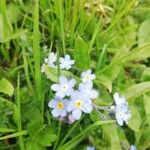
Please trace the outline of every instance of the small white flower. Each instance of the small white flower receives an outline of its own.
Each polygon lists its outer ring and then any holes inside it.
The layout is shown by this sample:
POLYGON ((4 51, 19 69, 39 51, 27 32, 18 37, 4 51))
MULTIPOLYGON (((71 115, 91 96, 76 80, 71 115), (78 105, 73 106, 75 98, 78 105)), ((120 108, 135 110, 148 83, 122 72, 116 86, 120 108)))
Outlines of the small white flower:
POLYGON ((56 96, 63 98, 63 97, 68 96, 69 96, 73 93, 74 89, 73 88, 76 83, 75 79, 68 80, 65 76, 60 76, 59 79, 59 84, 53 84, 51 87, 52 90, 56 92, 56 96))
POLYGON ((71 96, 71 100, 68 104, 67 108, 66 108, 68 112, 72 112, 73 119, 74 117, 77 121, 78 120, 81 118, 82 112, 82 111, 86 113, 91 113, 91 112, 93 109, 92 103, 90 98, 85 94, 81 92, 77 91, 75 91, 71 96))
POLYGON ((45 58, 45 63, 47 63, 49 67, 56 68, 56 65, 55 64, 57 60, 57 54, 53 53, 55 52, 51 52, 50 51, 49 56, 48 58, 45 58))
POLYGON ((131 115, 130 111, 129 111, 127 106, 125 105, 120 105, 116 106, 115 110, 115 114, 117 122, 121 127, 125 121, 126 125, 127 124, 129 119, 130 119, 131 115))
POLYGON ((137 150, 137 149, 135 145, 131 145, 130 150, 137 150))
POLYGON ((127 124, 129 119, 130 119, 131 115, 131 112, 129 110, 128 102, 127 102, 125 97, 123 96, 119 96, 119 93, 116 93, 112 96, 114 96, 114 98, 116 105, 114 109, 117 122, 121 127, 125 121, 126 125, 127 124))
POLYGON ((68 101, 64 99, 61 99, 57 97, 56 98, 49 101, 48 106, 51 108, 53 108, 52 112, 51 112, 54 117, 61 117, 62 118, 66 116, 67 114, 66 108, 67 104, 68 101))
POLYGON ((119 105, 127 103, 126 100, 127 99, 123 96, 120 96, 119 93, 116 93, 113 95, 114 99, 116 105, 119 105))
POLYGON ((92 74, 92 72, 89 68, 87 71, 82 72, 81 76, 82 78, 82 80, 84 83, 89 82, 93 82, 91 81, 95 79, 95 74, 92 74))
POLYGON ((63 58, 62 56, 60 59, 60 67, 61 69, 65 69, 69 70, 74 63, 75 61, 70 59, 70 57, 71 56, 67 55, 63 58))
POLYGON ((79 91, 80 91, 86 94, 92 99, 93 99, 97 98, 99 94, 98 91, 97 92, 94 88, 93 90, 93 83, 91 82, 86 82, 88 83, 83 83, 79 84, 79 91))
POLYGON ((95 150, 95 147, 93 146, 89 146, 85 149, 88 150, 95 150))

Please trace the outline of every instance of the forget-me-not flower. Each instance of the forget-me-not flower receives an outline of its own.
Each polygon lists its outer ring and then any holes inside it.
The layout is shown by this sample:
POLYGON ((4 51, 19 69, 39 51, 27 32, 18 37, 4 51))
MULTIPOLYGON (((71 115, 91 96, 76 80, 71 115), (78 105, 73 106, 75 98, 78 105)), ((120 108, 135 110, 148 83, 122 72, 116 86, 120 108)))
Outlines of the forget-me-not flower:
POLYGON ((93 83, 91 82, 86 82, 88 83, 83 83, 79 84, 79 91, 84 93, 88 95, 91 99, 93 99, 97 98, 99 94, 98 91, 97 92, 94 88, 93 90, 93 83))
POLYGON ((51 109, 52 107, 53 109, 51 112, 54 117, 65 117, 67 114, 67 110, 66 109, 67 103, 68 101, 64 99, 62 99, 58 97, 56 97, 56 98, 49 101, 48 105, 51 109))
POLYGON ((50 52, 48 58, 45 58, 45 63, 48 64, 49 67, 56 68, 56 65, 55 64, 57 60, 57 54, 53 53, 55 52, 50 52))
POLYGON ((62 56, 60 59, 60 67, 61 69, 65 69, 69 70, 71 68, 75 61, 73 60, 71 60, 69 55, 67 55, 63 58, 62 56))
POLYGON ((95 74, 92 74, 92 72, 89 68, 87 71, 82 72, 81 76, 82 78, 82 80, 84 83, 89 82, 93 82, 91 81, 95 79, 95 74))
POLYGON ((73 119, 74 117, 77 121, 78 120, 81 118, 82 112, 82 111, 86 113, 91 113, 91 112, 93 108, 91 100, 88 95, 85 94, 81 92, 77 91, 75 91, 71 96, 71 100, 68 104, 67 109, 68 112, 72 112, 73 119))
POLYGON ((85 149, 88 150, 95 150, 95 147, 93 146, 89 146, 85 149))
POLYGON ((60 76, 59 79, 59 84, 53 84, 51 87, 52 90, 56 92, 56 96, 61 97, 62 98, 66 96, 70 96, 73 92, 74 91, 73 87, 74 87, 76 83, 75 79, 68 80, 65 76, 60 76))
POLYGON ((130 148, 130 150, 137 150, 136 146, 135 145, 131 145, 130 148))
POLYGON ((130 119, 131 115, 130 111, 129 110, 128 102, 127 102, 125 97, 123 96, 119 96, 119 94, 117 93, 114 94, 114 98, 116 105, 114 111, 115 111, 115 115, 117 122, 121 127, 125 121, 126 125, 127 124, 129 119, 130 119))
POLYGON ((123 105, 121 104, 126 105, 127 103, 126 98, 124 96, 120 96, 119 93, 116 92, 113 96, 114 98, 115 104, 118 105, 123 105))

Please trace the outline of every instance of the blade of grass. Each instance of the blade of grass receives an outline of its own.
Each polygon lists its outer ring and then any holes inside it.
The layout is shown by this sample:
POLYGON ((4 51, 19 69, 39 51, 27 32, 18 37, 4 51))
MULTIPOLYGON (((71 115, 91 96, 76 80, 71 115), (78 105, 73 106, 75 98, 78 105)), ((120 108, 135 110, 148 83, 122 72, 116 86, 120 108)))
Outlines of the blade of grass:
POLYGON ((6 136, 0 137, 0 140, 3 140, 11 138, 18 137, 23 135, 27 135, 27 131, 25 130, 12 134, 6 136))
POLYGON ((41 56, 39 44, 40 42, 39 32, 40 34, 39 29, 39 0, 36 0, 35 2, 34 11, 34 15, 33 13, 34 19, 33 34, 33 51, 34 59, 35 75, 35 82, 37 95, 38 99, 40 102, 41 110, 42 114, 42 118, 43 118, 44 112, 44 100, 42 94, 42 84, 41 77, 40 56, 41 56))
POLYGON ((57 149, 60 150, 68 150, 73 148, 74 144, 75 142, 76 144, 75 145, 82 141, 85 137, 86 135, 87 137, 87 134, 93 131, 93 130, 101 125, 110 123, 114 123, 116 121, 112 120, 108 120, 110 121, 98 121, 94 123, 88 127, 79 134, 73 138, 68 142, 65 144, 60 148, 57 149))
MULTIPOLYGON (((18 130, 19 132, 22 131, 21 117, 21 112, 20 99, 20 74, 18 74, 17 87, 17 99, 16 97, 17 101, 18 115, 18 130)), ((22 135, 20 135, 19 138, 19 142, 20 148, 21 150, 25 150, 24 141, 22 135)))
POLYGON ((29 89, 30 87, 31 92, 33 92, 33 88, 31 83, 29 74, 28 65, 27 57, 26 54, 24 46, 22 49, 23 59, 24 65, 24 69, 26 77, 26 78, 28 85, 29 89))

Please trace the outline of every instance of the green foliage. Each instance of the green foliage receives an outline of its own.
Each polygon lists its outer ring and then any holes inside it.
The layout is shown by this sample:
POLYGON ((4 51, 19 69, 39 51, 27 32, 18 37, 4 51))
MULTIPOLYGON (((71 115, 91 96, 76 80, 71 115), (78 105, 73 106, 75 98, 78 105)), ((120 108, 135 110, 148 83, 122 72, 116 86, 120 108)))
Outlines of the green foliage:
POLYGON ((86 70, 86 69, 90 68, 90 55, 88 46, 85 42, 81 37, 78 37, 75 43, 74 58, 76 62, 76 67, 77 67, 82 70, 86 70))
POLYGON ((84 0, 48 0, 38 0, 32 1, 28 0, 24 1, 20 0, 1 0, 0 3, 0 149, 23 150, 44 150, 48 149, 59 150, 80 149, 86 150, 87 146, 94 145, 96 150, 125 150, 129 149, 131 144, 136 145, 138 150, 148 150, 150 146, 150 62, 150 4, 149 0, 84 0), (111 120, 115 118, 111 113, 104 110, 99 111, 95 109, 90 115, 83 116, 83 118, 71 125, 65 122, 61 123, 57 119, 53 118, 48 107, 48 102, 53 96, 51 89, 52 82, 58 82, 58 77, 60 73, 68 77, 77 79, 78 84, 81 80, 78 76, 87 69, 92 69, 92 72, 96 74, 96 78, 94 81, 94 88, 99 90, 100 96, 92 102, 99 106, 111 106, 114 102, 113 97, 113 93, 118 92, 125 96, 129 104, 132 116, 127 125, 121 127, 111 120), (59 58, 67 54, 71 55, 75 62, 75 64, 71 71, 60 70, 60 68, 51 68, 45 64, 45 74, 41 74, 41 67, 49 51, 57 52, 59 58), (47 44, 48 49, 41 48, 47 44))
POLYGON ((4 78, 0 80, 0 92, 2 92, 9 95, 10 96, 12 96, 14 92, 14 88, 13 85, 6 79, 4 78))

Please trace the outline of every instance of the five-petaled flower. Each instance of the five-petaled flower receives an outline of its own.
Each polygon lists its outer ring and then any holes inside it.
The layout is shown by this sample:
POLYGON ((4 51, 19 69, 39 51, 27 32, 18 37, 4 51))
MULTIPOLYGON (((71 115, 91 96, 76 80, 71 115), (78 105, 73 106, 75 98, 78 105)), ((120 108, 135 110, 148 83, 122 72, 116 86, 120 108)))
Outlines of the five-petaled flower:
POLYGON ((69 70, 71 68, 75 61, 73 60, 71 60, 69 55, 67 55, 63 58, 62 56, 60 59, 60 67, 61 69, 65 69, 69 70))
POLYGON ((48 105, 50 108, 54 108, 53 109, 51 112, 54 117, 65 117, 67 114, 67 109, 66 111, 67 102, 69 102, 65 99, 62 99, 58 97, 54 98, 56 99, 51 99, 48 104, 48 105))
POLYGON ((74 87, 76 83, 75 79, 68 80, 65 76, 60 76, 59 79, 59 84, 53 84, 51 87, 52 90, 56 92, 56 96, 59 97, 64 98, 62 97, 69 96, 73 93, 74 90, 73 87, 74 87))
POLYGON ((91 100, 88 95, 85 94, 81 92, 77 91, 75 91, 71 96, 71 100, 68 104, 66 109, 67 109, 68 112, 72 112, 73 119, 74 117, 77 121, 78 120, 81 118, 82 112, 82 111, 86 113, 91 113, 92 109, 93 109, 91 100))
POLYGON ((89 82, 93 82, 91 81, 95 79, 95 74, 92 74, 92 72, 89 68, 87 71, 82 72, 81 76, 82 78, 82 80, 84 83, 89 82))
POLYGON ((91 99, 93 99, 97 98, 99 94, 98 91, 97 92, 94 88, 93 90, 93 83, 89 82, 85 83, 83 83, 79 84, 79 91, 84 93, 88 95, 91 99))

